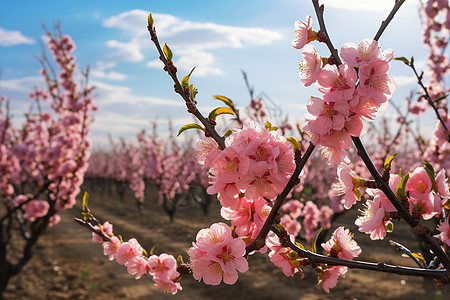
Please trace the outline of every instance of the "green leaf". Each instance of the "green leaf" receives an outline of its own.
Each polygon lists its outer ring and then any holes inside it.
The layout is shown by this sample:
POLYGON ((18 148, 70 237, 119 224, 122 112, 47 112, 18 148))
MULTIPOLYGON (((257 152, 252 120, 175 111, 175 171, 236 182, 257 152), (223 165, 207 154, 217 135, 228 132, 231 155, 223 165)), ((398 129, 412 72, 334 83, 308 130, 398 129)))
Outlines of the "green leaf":
POLYGON ((170 61, 171 61, 173 57, 173 53, 167 44, 165 43, 163 47, 163 51, 165 55, 167 60, 170 61))
POLYGON ((441 96, 433 101, 437 103, 444 99, 446 99, 449 95, 450 94, 446 94, 442 96, 441 96))
POLYGON ((181 255, 178 256, 176 262, 177 260, 177 265, 179 266, 184 264, 184 263, 183 259, 181 255))
POLYGON ((89 212, 88 205, 88 200, 89 196, 87 192, 85 192, 83 197, 82 204, 82 208, 84 213, 89 212))
POLYGON ((267 129, 269 129, 269 131, 273 131, 278 129, 278 127, 276 126, 272 126, 272 124, 268 121, 266 121, 265 124, 264 124, 267 129))
POLYGON ((149 13, 148 18, 148 25, 151 27, 153 27, 154 21, 151 13, 149 13))
POLYGON ((405 190, 407 181, 408 181, 409 177, 409 173, 408 173, 403 177, 402 178, 398 184, 396 188, 396 191, 397 197, 402 199, 406 198, 405 190))
POLYGON ((82 213, 84 221, 91 221, 93 217, 90 212, 89 208, 88 207, 88 200, 89 196, 87 192, 85 192, 83 197, 82 206, 82 213))
POLYGON ((435 176, 435 172, 433 166, 429 163, 425 161, 423 162, 424 166, 424 167, 432 183, 432 187, 434 191, 435 189, 436 191, 437 187, 435 176))
POLYGON ((353 189, 354 194, 355 194, 359 201, 361 201, 361 195, 362 197, 361 192, 357 187, 354 191, 353 189))
POLYGON ((188 75, 184 76, 181 81, 180 84, 181 82, 182 87, 189 87, 189 80, 191 75, 195 69, 197 67, 193 67, 188 75))
POLYGON ((218 95, 214 95, 213 98, 217 100, 219 100, 225 103, 225 105, 226 105, 231 108, 234 108, 234 104, 232 100, 224 96, 218 95))
POLYGON ((234 115, 234 111, 230 108, 226 107, 218 107, 211 111, 208 117, 208 120, 211 121, 211 120, 215 121, 216 117, 222 114, 227 114, 234 115))
POLYGON ((146 250, 143 248, 143 255, 148 258, 149 256, 146 250))
POLYGON ((387 170, 391 168, 391 164, 394 159, 398 154, 397 152, 396 154, 392 155, 386 159, 386 161, 384 163, 384 170, 387 170))
POLYGON ((226 137, 230 136, 233 132, 233 130, 229 129, 224 135, 224 137, 226 137))
POLYGON ((410 63, 410 62, 407 58, 403 57, 394 57, 393 60, 397 60, 402 61, 406 64, 409 65, 410 63))
POLYGON ((156 245, 154 245, 150 250, 149 252, 150 256, 153 255, 156 245))
POLYGON ((294 149, 294 151, 301 150, 301 145, 300 143, 296 138, 292 137, 286 137, 286 139, 290 142, 294 149))
POLYGON ((177 134, 177 136, 178 136, 185 131, 189 129, 199 129, 205 132, 205 129, 201 126, 195 123, 189 123, 191 124, 187 124, 181 127, 177 134))
POLYGON ((317 244, 316 246, 318 238, 322 230, 322 228, 320 228, 316 233, 312 242, 312 252, 317 253, 317 244))
POLYGON ((193 85, 192 83, 189 87, 191 98, 191 99, 195 99, 195 98, 198 93, 198 89, 193 86, 193 85))
POLYGON ((435 172, 433 166, 428 162, 425 161, 423 162, 424 166, 425 170, 426 170, 428 175, 429 175, 430 179, 435 180, 435 172))

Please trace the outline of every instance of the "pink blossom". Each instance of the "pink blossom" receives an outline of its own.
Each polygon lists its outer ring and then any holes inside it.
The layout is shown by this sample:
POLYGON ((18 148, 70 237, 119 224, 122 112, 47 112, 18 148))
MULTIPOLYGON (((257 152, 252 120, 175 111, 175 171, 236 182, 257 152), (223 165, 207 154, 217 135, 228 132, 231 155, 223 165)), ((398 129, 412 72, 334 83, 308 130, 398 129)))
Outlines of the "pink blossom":
MULTIPOLYGON (((113 236, 113 225, 106 221, 102 226, 102 230, 105 235, 111 237, 113 236)), ((93 232, 92 234, 92 238, 93 242, 102 243, 104 239, 97 234, 93 232)), ((99 226, 95 226, 94 229, 99 230, 100 230, 100 228, 99 226)))
POLYGON ((241 201, 239 197, 240 190, 238 188, 235 183, 228 184, 217 180, 213 182, 213 185, 208 187, 207 190, 208 194, 214 194, 219 193, 218 198, 222 206, 230 208, 236 210, 239 206, 241 201))
MULTIPOLYGON (((246 272, 248 269, 248 261, 242 256, 246 253, 245 248, 245 242, 239 238, 235 238, 230 240, 227 244, 220 247, 215 247, 207 251, 207 256, 214 261, 219 262, 224 273, 231 275, 236 274, 236 280, 237 278, 237 272, 246 272)), ((234 284, 234 282, 227 282, 223 282, 230 284, 234 284)))
POLYGON ((331 218, 334 214, 334 212, 332 208, 326 205, 325 205, 321 207, 320 208, 320 213, 319 218, 320 224, 323 229, 329 229, 331 226, 331 218))
POLYGON ((356 44, 348 42, 342 45, 340 54, 343 60, 348 64, 353 67, 361 65, 367 65, 376 60, 380 59, 388 62, 392 59, 393 55, 393 49, 388 49, 380 53, 378 42, 372 39, 367 38, 362 40, 358 46, 356 44))
POLYGON ((202 251, 206 252, 215 247, 220 247, 229 243, 232 238, 231 233, 231 228, 224 223, 214 223, 207 229, 201 229, 198 233, 196 237, 196 244, 198 248, 202 251))
POLYGON ((156 275, 163 277, 167 277, 170 272, 174 270, 176 270, 177 264, 176 259, 171 255, 169 255, 164 253, 158 256, 156 255, 152 255, 148 258, 148 262, 149 272, 150 274, 155 276, 156 275))
MULTIPOLYGON (((352 145, 352 136, 360 136, 364 130, 364 125, 363 121, 360 117, 356 115, 351 115, 345 123, 344 127, 340 130, 330 130, 330 132, 322 135, 312 132, 312 141, 314 145, 320 145, 325 147, 322 150, 322 155, 327 158, 330 164, 337 164, 341 162, 349 163, 349 159, 344 149, 349 149, 352 145)), ((305 130, 309 130, 310 128, 308 123, 305 123, 301 128, 305 130)))
POLYGON ((439 195, 432 193, 427 194, 416 198, 409 198, 410 208, 410 213, 415 212, 420 214, 424 220, 428 220, 441 212, 441 200, 439 195))
MULTIPOLYGON (((373 200, 378 199, 379 199, 380 204, 384 211, 387 212, 396 212, 397 210, 387 197, 381 190, 377 189, 366 189, 367 194, 373 197, 373 200)), ((392 191, 396 191, 397 186, 401 179, 400 175, 394 174, 390 174, 389 181, 389 187, 390 187, 392 191)))
POLYGON ((434 237, 437 237, 441 239, 441 240, 449 246, 450 246, 450 228, 449 221, 448 217, 445 221, 438 225, 436 229, 441 233, 434 237))
POLYGON ((49 218, 49 222, 48 226, 51 227, 59 223, 61 219, 61 216, 58 214, 56 214, 54 215, 49 218))
POLYGON ((303 223, 303 227, 305 231, 305 239, 309 242, 311 242, 316 232, 319 220, 320 215, 320 211, 317 206, 316 204, 311 201, 307 201, 303 210, 302 216, 303 215, 304 216, 303 223))
MULTIPOLYGON (((286 276, 290 277, 294 276, 295 273, 299 272, 303 275, 302 271, 301 271, 299 262, 296 260, 291 260, 288 254, 292 251, 291 248, 281 246, 278 236, 271 232, 266 239, 266 245, 272 250, 268 255, 272 263, 281 268, 283 272, 286 276)), ((290 235, 291 242, 295 242, 294 236, 290 235)))
POLYGON ((444 200, 450 198, 450 191, 448 182, 448 178, 446 178, 446 173, 445 169, 443 169, 437 173, 435 180, 436 180, 437 191, 444 200))
POLYGON ((336 229, 333 233, 331 239, 325 243, 321 244, 324 249, 329 253, 333 253, 332 256, 337 255, 338 258, 342 259, 351 260, 359 255, 362 251, 358 244, 353 240, 353 236, 350 232, 349 229, 345 229, 341 226, 336 229))
POLYGON ((217 285, 223 280, 225 284, 234 284, 238 277, 238 272, 244 272, 248 270, 248 265, 247 261, 243 256, 245 253, 245 242, 239 238, 233 238, 231 235, 231 228, 223 223, 218 223, 213 225, 208 229, 202 229, 197 235, 197 241, 188 251, 190 258, 190 265, 193 271, 194 278, 199 281, 203 279, 206 284, 217 285))
POLYGON ((356 202, 356 201, 360 200, 356 194, 355 195, 355 191, 359 186, 359 180, 356 175, 347 164, 342 163, 337 167, 337 171, 339 182, 332 187, 339 193, 344 196, 344 207, 349 210, 356 202))
POLYGON ((287 254, 283 253, 284 254, 276 253, 275 251, 271 251, 268 255, 270 259, 270 261, 276 265, 276 266, 281 268, 284 274, 289 277, 293 277, 300 269, 300 265, 298 261, 294 260, 291 260, 289 256, 287 254))
POLYGON ((308 123, 307 130, 319 134, 326 134, 333 130, 340 130, 345 126, 345 122, 348 118, 349 114, 349 106, 348 102, 344 100, 340 100, 335 102, 326 102, 319 98, 313 97, 307 102, 307 110, 313 116, 306 116, 308 123))
POLYGON ((216 142, 211 138, 206 138, 208 139, 198 139, 195 145, 196 151, 196 157, 201 165, 206 165, 204 166, 209 167, 211 162, 212 162, 216 155, 220 153, 220 150, 218 150, 218 146, 216 142))
POLYGON ((367 65, 361 66, 359 70, 359 84, 357 89, 358 93, 362 96, 366 96, 372 98, 376 102, 380 104, 385 102, 390 99, 392 95, 396 88, 395 82, 391 76, 387 74, 390 69, 389 63, 383 60, 377 60, 367 65))
POLYGON ((353 98, 349 100, 350 111, 360 116, 364 119, 370 122, 375 120, 376 117, 375 114, 377 112, 384 109, 384 106, 374 101, 372 97, 362 96, 355 92, 353 98))
POLYGON ((313 31, 312 33, 313 20, 311 16, 307 15, 305 19, 305 21, 296 21, 294 25, 295 31, 294 30, 295 37, 292 42, 293 47, 297 49, 301 49, 302 48, 313 39, 313 31))
POLYGON ((415 115, 419 115, 423 113, 427 110, 428 106, 426 102, 422 101, 421 102, 417 102, 413 103, 409 106, 409 110, 411 114, 415 115))
POLYGON ((304 57, 304 59, 300 62, 299 67, 299 74, 301 81, 304 85, 306 87, 310 86, 313 83, 318 79, 319 74, 322 67, 322 59, 313 45, 306 44, 301 52, 304 57))
POLYGON ((425 197, 429 195, 432 189, 432 183, 430 178, 427 172, 424 167, 418 167, 409 175, 409 179, 406 184, 406 190, 409 191, 409 196, 414 199, 425 197))
POLYGON ((296 220, 298 219, 293 219, 290 215, 286 214, 282 216, 280 221, 281 225, 285 228, 289 235, 296 236, 298 235, 301 229, 301 224, 296 220))
POLYGON ((180 274, 177 271, 173 270, 166 276, 154 276, 153 279, 155 281, 155 285, 159 288, 164 292, 170 293, 172 294, 176 294, 178 290, 182 290, 181 284, 178 282, 180 278, 180 274))
POLYGON ((327 65, 322 68, 320 72, 319 76, 317 80, 317 89, 325 95, 323 97, 325 101, 335 101, 343 99, 349 100, 353 97, 353 93, 355 89, 355 84, 357 79, 357 75, 355 70, 347 64, 343 63, 337 69, 335 66, 327 65))
POLYGON ((210 165, 213 173, 217 179, 227 184, 232 183, 239 181, 240 177, 247 173, 249 168, 249 163, 248 158, 237 153, 236 149, 232 147, 227 147, 217 155, 210 165))
POLYGON ((344 266, 334 266, 332 267, 327 269, 322 273, 319 275, 318 280, 318 284, 321 285, 324 290, 328 293, 329 293, 329 289, 335 287, 337 283, 337 278, 338 280, 339 276, 344 277, 345 277, 345 275, 348 270, 348 268, 344 266))
POLYGON ((385 212, 380 202, 380 198, 375 198, 373 201, 371 200, 366 201, 366 210, 362 211, 362 215, 356 219, 355 224, 359 227, 359 231, 368 234, 370 234, 370 238, 373 240, 383 239, 386 235, 386 229, 384 220, 385 212))
POLYGON ((25 205, 25 212, 23 216, 26 220, 33 221, 37 218, 46 216, 49 208, 50 208, 50 206, 48 202, 43 200, 32 200, 25 205))
POLYGON ((141 256, 137 256, 128 261, 126 265, 127 269, 127 271, 130 275, 134 275, 136 280, 141 278, 142 276, 143 275, 147 273, 147 260, 143 257, 141 256))
POLYGON ((241 200, 241 204, 237 211, 228 208, 222 207, 221 212, 222 217, 227 220, 231 220, 231 224, 235 227, 235 231, 237 235, 241 237, 245 237, 252 234, 253 230, 259 231, 268 215, 271 209, 267 202, 261 197, 253 199, 248 198, 244 196, 241 200))
POLYGON ((282 211, 289 214, 291 217, 295 219, 301 216, 303 207, 304 207, 304 204, 298 200, 290 200, 288 201, 282 205, 281 210, 282 211))
POLYGON ((125 266, 134 258, 138 256, 142 256, 143 249, 135 238, 133 238, 128 241, 129 242, 125 242, 120 245, 115 258, 118 264, 125 265, 125 266))
POLYGON ((109 242, 103 242, 102 246, 103 248, 104 255, 108 256, 108 258, 110 261, 114 260, 117 255, 120 245, 121 245, 120 241, 117 237, 113 236, 111 238, 109 242))

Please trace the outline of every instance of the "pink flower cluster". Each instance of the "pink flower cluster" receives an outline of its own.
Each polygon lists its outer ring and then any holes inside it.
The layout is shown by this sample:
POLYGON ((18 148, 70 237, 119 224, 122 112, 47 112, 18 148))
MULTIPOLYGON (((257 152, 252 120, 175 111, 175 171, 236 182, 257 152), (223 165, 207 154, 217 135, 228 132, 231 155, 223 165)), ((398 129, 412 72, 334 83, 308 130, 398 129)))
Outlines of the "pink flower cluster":
POLYGON ((327 229, 331 227, 331 218, 335 212, 327 205, 320 206, 320 210, 315 203, 311 201, 308 201, 304 204, 298 200, 291 200, 282 205, 280 211, 282 215, 280 222, 288 233, 290 235, 297 237, 303 227, 305 234, 304 238, 309 242, 311 242, 319 226, 324 229, 327 229))
MULTIPOLYGON (((295 273, 300 272, 303 279, 303 273, 300 267, 301 263, 296 252, 292 251, 292 248, 281 246, 278 236, 271 232, 266 239, 266 244, 271 251, 268 255, 272 263, 281 268, 283 272, 286 276, 293 277, 295 273)), ((291 243, 295 241, 295 238, 290 234, 291 243)))
MULTIPOLYGON (((226 139, 227 147, 222 151, 209 146, 200 152, 208 153, 201 160, 205 167, 211 167, 210 172, 212 176, 212 184, 208 189, 208 193, 213 194, 217 193, 222 206, 235 210, 239 208, 242 195, 252 199, 262 197, 273 199, 282 191, 295 168, 294 157, 291 144, 282 136, 275 131, 271 131, 263 126, 251 121, 243 129, 233 133, 226 139)), ((199 142, 203 145, 210 145, 205 142, 199 142)))
MULTIPOLYGON (((421 217, 426 220, 439 216, 443 213, 443 207, 450 197, 448 180, 445 174, 445 170, 442 170, 436 174, 430 175, 424 167, 417 167, 413 172, 409 174, 409 178, 406 183, 405 192, 407 202, 403 204, 409 211, 414 218, 418 221, 421 217)), ((372 240, 383 239, 386 235, 388 226, 391 222, 392 214, 397 211, 393 205, 380 189, 367 189, 367 193, 374 199, 366 201, 366 208, 354 223, 359 227, 359 231, 369 234, 372 240)), ((401 179, 400 176, 391 174, 389 181, 389 185, 392 190, 396 191, 401 179)))
POLYGON ((232 210, 231 208, 221 207, 221 216, 227 220, 231 220, 231 224, 235 227, 235 233, 245 241, 248 246, 257 236, 271 210, 269 203, 261 197, 250 199, 244 196, 241 200, 239 208, 236 210, 232 210))
POLYGON ((200 282, 203 278, 204 283, 211 285, 219 285, 222 281, 227 284, 234 284, 238 278, 238 272, 246 272, 248 269, 248 261, 243 257, 245 253, 245 242, 240 238, 233 238, 231 228, 227 225, 223 223, 214 223, 207 229, 203 229, 199 231, 196 238, 196 242, 188 251, 190 258, 190 266, 193 272, 193 277, 200 282))
MULTIPOLYGON (((427 73, 429 74, 427 84, 426 82, 427 89, 433 101, 450 91, 445 86, 444 78, 450 71, 450 67, 448 55, 448 51, 445 51, 450 37, 450 6, 448 0, 427 0, 423 6, 423 22, 422 43, 429 48, 429 53, 427 59, 427 64, 429 68, 427 73)), ((444 113, 448 99, 443 99, 440 101, 434 104, 441 108, 444 113)))
MULTIPOLYGON (((388 73, 390 69, 389 63, 393 56, 392 48, 381 52, 377 41, 370 39, 364 39, 360 44, 346 43, 341 47, 340 56, 344 62, 337 67, 328 63, 328 59, 322 59, 314 46, 299 42, 294 45, 297 49, 304 48, 301 52, 304 58, 300 63, 299 75, 302 83, 306 86, 316 83, 317 89, 323 94, 323 98, 313 97, 309 100, 307 107, 308 113, 300 127, 311 134, 312 143, 323 146, 322 153, 328 158, 330 163, 349 162, 349 158, 345 150, 350 148, 352 144, 351 137, 360 136, 364 131, 364 120, 374 120, 374 115, 391 97, 396 87, 392 77, 388 73)), ((303 38, 312 25, 312 22, 303 24, 303 38)), ((299 41, 298 35, 294 41, 299 41)))
POLYGON ((347 164, 341 163, 337 169, 337 173, 339 182, 332 187, 336 190, 336 195, 342 195, 344 200, 344 209, 350 209, 356 202, 360 200, 361 191, 360 188, 364 186, 365 180, 358 177, 356 175, 347 164))
MULTIPOLYGON (((325 243, 321 244, 324 249, 328 252, 330 256, 335 257, 342 259, 351 260, 359 255, 362 251, 358 244, 353 240, 353 236, 348 229, 344 229, 344 227, 338 227, 333 233, 331 239, 325 243)), ((345 275, 348 270, 348 268, 344 266, 322 266, 319 273, 319 283, 327 293, 329 293, 329 289, 335 287, 337 283, 337 279, 341 276, 341 277, 345 277, 345 275)))
POLYGON ((113 235, 113 225, 106 221, 101 228, 98 225, 94 228, 103 235, 109 241, 105 241, 96 233, 92 233, 93 241, 102 243, 103 251, 110 261, 114 260, 121 265, 126 266, 128 274, 135 276, 135 279, 139 279, 143 276, 148 274, 152 276, 156 286, 165 292, 175 294, 182 288, 179 282, 180 275, 177 269, 177 264, 176 260, 173 256, 164 253, 160 255, 153 255, 147 256, 144 250, 137 240, 133 238, 125 242, 113 235))

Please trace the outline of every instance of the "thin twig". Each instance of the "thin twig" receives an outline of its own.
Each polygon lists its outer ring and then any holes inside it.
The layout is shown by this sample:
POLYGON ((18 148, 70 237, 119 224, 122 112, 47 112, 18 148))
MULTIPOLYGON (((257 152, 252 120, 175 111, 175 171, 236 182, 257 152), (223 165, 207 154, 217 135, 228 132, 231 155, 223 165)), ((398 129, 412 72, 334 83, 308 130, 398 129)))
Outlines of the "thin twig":
POLYGON ((404 64, 408 65, 412 69, 417 79, 419 84, 423 90, 425 94, 424 97, 433 109, 435 113, 437 118, 443 127, 446 134, 449 142, 450 142, 450 132, 447 127, 444 121, 439 113, 438 109, 435 104, 428 92, 428 90, 425 86, 422 81, 422 76, 418 74, 416 69, 414 65, 414 59, 412 58, 409 62, 404 64))
POLYGON ((423 269, 425 268, 418 258, 414 256, 410 250, 401 244, 392 240, 390 240, 389 243, 395 247, 396 247, 397 250, 401 251, 413 260, 419 267, 423 269))
POLYGON ((157 36, 155 27, 148 26, 148 30, 152 41, 155 45, 159 54, 159 58, 164 64, 167 68, 167 71, 172 79, 175 85, 175 90, 184 100, 190 112, 204 125, 206 130, 210 135, 218 144, 222 148, 220 149, 225 149, 226 147, 224 140, 224 138, 219 135, 215 129, 211 124, 200 112, 197 108, 193 100, 188 96, 184 93, 184 90, 176 75, 170 70, 168 62, 161 47, 157 36), (191 107, 194 110, 190 111, 191 107))

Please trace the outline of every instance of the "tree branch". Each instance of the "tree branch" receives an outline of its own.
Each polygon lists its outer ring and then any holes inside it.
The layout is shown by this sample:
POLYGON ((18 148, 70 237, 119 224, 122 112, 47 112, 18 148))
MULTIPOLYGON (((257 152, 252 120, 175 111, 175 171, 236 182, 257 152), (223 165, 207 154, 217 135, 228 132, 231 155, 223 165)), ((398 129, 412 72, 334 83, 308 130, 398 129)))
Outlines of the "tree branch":
POLYGON ((310 142, 309 146, 304 154, 298 162, 296 162, 296 167, 292 175, 283 191, 278 195, 272 208, 271 211, 264 224, 254 241, 246 247, 246 255, 251 252, 259 249, 264 246, 265 239, 273 224, 280 208, 289 193, 294 186, 298 184, 297 180, 303 168, 310 156, 314 152, 315 146, 310 142))
POLYGON ((152 41, 155 45, 159 54, 159 58, 164 64, 168 72, 174 83, 175 87, 175 92, 179 94, 184 100, 188 108, 188 112, 192 113, 205 127, 205 129, 213 139, 217 142, 221 149, 226 149, 224 138, 219 135, 215 129, 211 124, 198 110, 195 102, 186 94, 175 73, 173 73, 164 54, 163 50, 162 50, 157 36, 155 27, 148 26, 148 30, 152 41))
MULTIPOLYGON (((288 246, 300 256, 308 259, 310 263, 323 263, 335 266, 345 266, 349 268, 369 270, 381 272, 392 273, 402 275, 406 275, 423 277, 442 278, 450 276, 450 270, 440 270, 422 269, 390 265, 382 263, 373 263, 361 261, 346 260, 322 255, 303 249, 299 247, 287 239, 283 245, 284 246, 288 246)), ((271 230, 282 240, 283 235, 278 228, 274 226, 271 230)))

